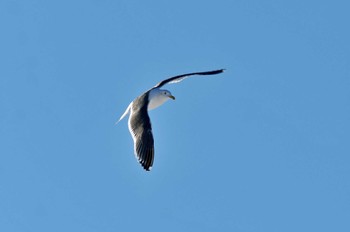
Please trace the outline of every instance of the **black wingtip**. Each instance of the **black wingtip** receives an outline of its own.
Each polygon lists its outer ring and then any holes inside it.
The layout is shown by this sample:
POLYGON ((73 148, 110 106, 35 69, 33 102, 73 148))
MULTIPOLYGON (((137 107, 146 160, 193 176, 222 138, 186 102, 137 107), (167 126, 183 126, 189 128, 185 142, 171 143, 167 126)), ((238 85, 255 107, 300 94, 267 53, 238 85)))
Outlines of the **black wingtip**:
POLYGON ((223 71, 227 69, 219 69, 217 70, 209 71, 200 73, 198 74, 207 75, 213 75, 218 74, 223 72, 225 72, 223 71))
POLYGON ((139 160, 139 162, 144 170, 147 171, 151 171, 152 167, 152 163, 154 162, 150 163, 149 163, 139 160))
POLYGON ((144 170, 148 172, 151 171, 151 167, 143 166, 143 165, 141 166, 145 169, 144 170))

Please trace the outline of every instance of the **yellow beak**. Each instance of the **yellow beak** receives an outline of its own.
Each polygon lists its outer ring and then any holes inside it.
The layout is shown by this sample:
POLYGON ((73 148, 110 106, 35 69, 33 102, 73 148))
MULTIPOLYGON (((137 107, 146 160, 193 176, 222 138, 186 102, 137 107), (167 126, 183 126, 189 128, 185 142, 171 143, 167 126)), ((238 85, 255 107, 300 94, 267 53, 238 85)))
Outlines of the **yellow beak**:
POLYGON ((172 95, 171 95, 168 97, 172 99, 175 100, 175 97, 172 95))

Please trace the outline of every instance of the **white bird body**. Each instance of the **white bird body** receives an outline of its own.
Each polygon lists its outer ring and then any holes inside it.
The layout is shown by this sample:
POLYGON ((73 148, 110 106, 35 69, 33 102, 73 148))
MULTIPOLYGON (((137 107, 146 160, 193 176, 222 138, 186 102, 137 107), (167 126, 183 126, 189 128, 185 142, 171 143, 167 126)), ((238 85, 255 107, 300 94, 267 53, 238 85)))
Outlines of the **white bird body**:
MULTIPOLYGON (((152 110, 160 106, 165 103, 165 102, 171 98, 171 99, 175 100, 175 97, 167 90, 163 90, 158 88, 154 88, 149 91, 148 101, 149 101, 147 110, 152 110)), ((134 101, 130 103, 126 110, 120 118, 116 123, 117 124, 118 123, 126 116, 130 113, 130 110, 134 101)))

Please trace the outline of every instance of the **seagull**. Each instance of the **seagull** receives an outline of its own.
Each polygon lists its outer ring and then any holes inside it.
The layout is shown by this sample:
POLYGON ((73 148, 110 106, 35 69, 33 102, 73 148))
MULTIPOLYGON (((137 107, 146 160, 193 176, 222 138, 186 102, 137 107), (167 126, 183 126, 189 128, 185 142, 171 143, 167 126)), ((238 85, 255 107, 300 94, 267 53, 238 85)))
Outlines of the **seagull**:
POLYGON ((167 90, 161 89, 162 86, 173 83, 177 83, 191 76, 198 75, 213 75, 221 73, 225 70, 220 68, 219 70, 200 72, 189 73, 176 76, 167 79, 160 82, 152 88, 142 94, 132 101, 127 108, 116 124, 120 122, 124 117, 130 114, 128 122, 128 127, 133 139, 134 143, 134 153, 136 158, 141 165, 146 171, 150 171, 152 167, 154 159, 154 140, 152 132, 152 128, 150 118, 147 111, 157 108, 168 100, 171 99, 175 100, 175 97, 167 90))

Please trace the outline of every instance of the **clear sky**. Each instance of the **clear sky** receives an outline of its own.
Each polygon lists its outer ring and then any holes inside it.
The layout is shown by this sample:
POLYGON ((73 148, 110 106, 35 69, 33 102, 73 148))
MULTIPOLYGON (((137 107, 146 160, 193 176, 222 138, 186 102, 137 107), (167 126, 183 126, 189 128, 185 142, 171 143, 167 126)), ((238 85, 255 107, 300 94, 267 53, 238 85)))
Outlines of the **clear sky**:
POLYGON ((80 1, 2 0, 0 4, 0 207, 0 232, 123 231, 236 231, 241 232, 350 231, 350 21, 348 1, 311 1, 235 0, 197 1, 179 0, 175 1, 89 0, 80 1), (215 76, 189 78, 178 84, 164 86, 177 98, 150 113, 153 124, 156 151, 154 166, 151 172, 145 172, 137 162, 133 154, 133 144, 125 118, 118 126, 113 125, 134 98, 167 77, 189 72, 205 71, 226 68, 225 73, 215 76))

